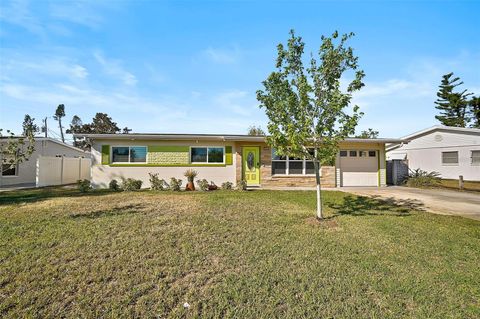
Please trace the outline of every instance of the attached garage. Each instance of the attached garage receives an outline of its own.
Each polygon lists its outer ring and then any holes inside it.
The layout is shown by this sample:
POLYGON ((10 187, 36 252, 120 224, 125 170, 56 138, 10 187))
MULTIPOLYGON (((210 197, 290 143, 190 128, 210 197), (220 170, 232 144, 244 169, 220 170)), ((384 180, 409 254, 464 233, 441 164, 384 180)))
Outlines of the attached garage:
POLYGON ((347 187, 348 186, 379 186, 379 169, 378 164, 379 162, 378 157, 379 155, 377 150, 340 150, 340 180, 341 186, 347 187))

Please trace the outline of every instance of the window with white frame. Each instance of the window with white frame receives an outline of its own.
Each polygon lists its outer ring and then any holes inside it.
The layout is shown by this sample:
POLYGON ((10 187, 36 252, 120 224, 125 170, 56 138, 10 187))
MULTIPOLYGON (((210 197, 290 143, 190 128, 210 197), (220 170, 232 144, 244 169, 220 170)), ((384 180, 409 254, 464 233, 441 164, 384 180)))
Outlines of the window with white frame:
POLYGON ((112 163, 147 163, 147 146, 116 146, 112 148, 112 163))
POLYGON ((191 147, 190 158, 192 163, 202 163, 221 164, 225 163, 224 158, 225 151, 224 147, 220 147, 191 147))
POLYGON ((442 164, 445 165, 454 165, 458 164, 458 151, 449 151, 447 152, 442 152, 442 164))
MULTIPOLYGON (((297 158, 285 156, 281 156, 276 154, 275 150, 272 150, 272 175, 315 175, 314 165, 313 161, 308 160, 304 158, 297 158)), ((313 154, 313 149, 309 151, 313 154)))
POLYGON ((480 165, 480 150, 472 150, 471 153, 471 164, 474 165, 480 165))

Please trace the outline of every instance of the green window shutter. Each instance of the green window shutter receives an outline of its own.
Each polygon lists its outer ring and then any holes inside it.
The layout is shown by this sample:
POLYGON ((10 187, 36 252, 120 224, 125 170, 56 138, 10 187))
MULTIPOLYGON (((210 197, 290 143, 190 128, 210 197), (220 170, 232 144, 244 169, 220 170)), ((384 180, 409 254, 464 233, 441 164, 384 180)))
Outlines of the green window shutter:
POLYGON ((108 145, 102 145, 102 156, 101 163, 102 165, 106 165, 110 164, 110 146, 108 145))
POLYGON ((225 149, 225 164, 228 165, 232 165, 233 163, 232 146, 226 146, 225 149))

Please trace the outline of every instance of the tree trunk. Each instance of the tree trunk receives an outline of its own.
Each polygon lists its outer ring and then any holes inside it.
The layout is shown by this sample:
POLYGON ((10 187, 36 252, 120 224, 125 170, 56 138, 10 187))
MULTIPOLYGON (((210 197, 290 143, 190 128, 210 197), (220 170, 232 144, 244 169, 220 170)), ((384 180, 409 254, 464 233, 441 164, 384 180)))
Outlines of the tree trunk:
POLYGON ((314 165, 316 180, 316 189, 317 195, 316 193, 317 203, 317 216, 316 216, 319 220, 323 219, 322 209, 321 194, 320 172, 320 164, 317 159, 314 161, 314 165))
POLYGON ((59 123, 59 127, 61 135, 62 142, 65 143, 64 135, 63 132, 63 128, 61 122, 61 118, 58 119, 59 123))

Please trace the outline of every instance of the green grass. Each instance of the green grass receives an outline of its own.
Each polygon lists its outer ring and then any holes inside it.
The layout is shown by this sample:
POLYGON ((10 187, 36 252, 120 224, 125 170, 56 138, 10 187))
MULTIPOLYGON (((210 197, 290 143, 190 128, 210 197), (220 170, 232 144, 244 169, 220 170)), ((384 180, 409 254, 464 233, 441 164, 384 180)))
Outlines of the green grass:
POLYGON ((425 213, 375 200, 337 192, 323 192, 327 220, 320 224, 313 220, 315 192, 275 191, 189 193, 149 192, 119 193, 99 192, 83 195, 73 190, 48 189, 0 193, 0 317, 151 317, 320 318, 324 317, 347 318, 373 317, 380 318, 419 317, 442 318, 479 318, 480 311, 480 222, 462 218, 425 213), (187 309, 182 306, 186 301, 191 306, 187 309))

